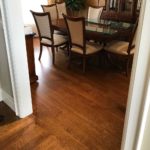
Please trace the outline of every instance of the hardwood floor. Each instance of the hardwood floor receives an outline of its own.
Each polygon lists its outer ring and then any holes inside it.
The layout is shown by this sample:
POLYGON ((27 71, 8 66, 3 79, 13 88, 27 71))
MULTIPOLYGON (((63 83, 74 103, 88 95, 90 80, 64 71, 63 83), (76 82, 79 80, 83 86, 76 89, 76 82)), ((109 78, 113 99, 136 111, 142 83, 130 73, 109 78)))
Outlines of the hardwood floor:
POLYGON ((82 74, 82 66, 79 64, 74 64, 71 70, 67 69, 68 58, 60 49, 56 56, 56 66, 52 66, 51 61, 51 52, 44 48, 43 54, 41 58, 41 62, 38 61, 39 47, 38 41, 36 38, 35 46, 36 72, 39 78, 38 82, 31 85, 34 113, 30 116, 2 126, 0 126, 0 150, 34 150, 40 150, 118 150, 120 149, 124 120, 126 104, 129 82, 129 78, 128 78, 116 70, 108 68, 100 67, 93 65, 89 65, 86 74, 82 74))

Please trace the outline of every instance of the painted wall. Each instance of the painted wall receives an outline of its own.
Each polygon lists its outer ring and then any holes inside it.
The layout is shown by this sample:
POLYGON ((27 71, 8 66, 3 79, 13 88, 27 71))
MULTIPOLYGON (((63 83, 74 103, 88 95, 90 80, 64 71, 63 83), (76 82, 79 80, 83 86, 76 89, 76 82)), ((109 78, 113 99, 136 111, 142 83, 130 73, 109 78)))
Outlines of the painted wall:
POLYGON ((5 39, 6 43, 8 58, 8 60, 10 68, 10 72, 12 81, 12 85, 14 100, 15 107, 14 108, 16 113, 19 117, 23 118, 31 114, 32 112, 32 106, 31 95, 29 77, 26 48, 24 31, 24 27, 22 15, 21 1, 19 0, 12 0, 14 1, 6 0, 0 0, 0 3, 2 15, 4 26, 5 39))
POLYGON ((37 29, 36 29, 34 20, 32 15, 30 11, 31 10, 39 12, 43 12, 42 11, 41 5, 44 4, 46 5, 48 3, 47 0, 21 0, 22 9, 22 13, 24 24, 24 25, 29 26, 31 26, 33 31, 33 32, 37 33, 37 29))
MULTIPOLYGON (((150 107, 149 110, 147 120, 145 129, 144 134, 143 142, 142 143, 141 150, 149 150, 150 148, 150 107)), ((150 95, 150 89, 149 91, 149 97, 150 95)), ((149 84, 149 86, 150 86, 150 85, 149 84)))
POLYGON ((11 80, 10 76, 10 72, 8 62, 8 58, 6 49, 6 45, 5 40, 3 26, 2 22, 1 9, 0 12, 0 101, 4 101, 11 109, 12 107, 12 110, 16 110, 14 108, 14 104, 12 88, 11 80))
MULTIPOLYGON (((0 103, 2 101, 2 97, 1 88, 1 81, 0 83, 0 103)), ((1 20, 1 8, 0 10, 0 22, 1 20)))
POLYGON ((12 97, 13 97, 13 95, 11 83, 10 74, 7 55, 6 48, 6 46, 5 41, 3 28, 2 21, 1 12, 0 14, 0 38, 1 36, 0 41, 0 53, 1 51, 0 56, 0 77, 1 87, 3 91, 4 91, 12 97))
POLYGON ((1 86, 1 82, 0 84, 0 102, 1 102, 3 98, 2 97, 2 93, 1 86))
MULTIPOLYGON (((137 34, 136 47, 133 64, 131 78, 130 86, 128 96, 127 108, 126 113, 124 128, 122 144, 121 150, 141 150, 141 143, 146 141, 142 140, 143 136, 143 125, 145 129, 145 121, 143 123, 143 120, 145 120, 145 117, 149 119, 145 114, 147 114, 147 108, 149 105, 150 101, 150 97, 148 97, 147 101, 145 95, 147 91, 147 87, 149 80, 148 75, 148 71, 150 71, 150 30, 149 26, 150 22, 150 12, 149 14, 150 6, 150 1, 148 0, 143 0, 143 1, 140 14, 138 28, 137 34), (143 107, 143 105, 146 106, 146 107, 143 107)), ((150 146, 149 145, 148 149, 142 149, 145 150, 149 150, 150 146)), ((146 135, 148 134, 145 131, 146 135)), ((150 136, 149 134, 149 138, 150 140, 150 136)))

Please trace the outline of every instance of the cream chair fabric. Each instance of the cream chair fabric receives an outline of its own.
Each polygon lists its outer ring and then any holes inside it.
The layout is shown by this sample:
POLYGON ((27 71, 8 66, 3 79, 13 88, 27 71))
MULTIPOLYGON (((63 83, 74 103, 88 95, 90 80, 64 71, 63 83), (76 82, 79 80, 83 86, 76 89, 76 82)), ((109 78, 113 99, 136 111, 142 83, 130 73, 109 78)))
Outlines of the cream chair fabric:
MULTIPOLYGON (((54 34, 53 37, 54 41, 53 45, 61 45, 61 44, 66 42, 67 40, 68 39, 64 38, 64 36, 56 34, 54 34)), ((52 45, 52 41, 48 39, 44 38, 42 38, 41 41, 42 44, 45 44, 52 45)))
POLYGON ((83 46, 84 39, 83 38, 83 26, 82 21, 78 21, 76 22, 68 20, 67 20, 70 33, 72 43, 79 44, 77 45, 83 46))
MULTIPOLYGON (((99 45, 95 43, 91 42, 87 42, 86 45, 86 53, 85 54, 87 55, 95 53, 102 49, 104 47, 101 45, 99 45)), ((74 45, 71 49, 71 51, 81 54, 83 54, 83 49, 79 47, 75 46, 74 45)))
POLYGON ((85 28, 83 25, 83 20, 79 20, 75 21, 67 19, 68 28, 69 28, 70 35, 72 46, 71 51, 81 54, 84 54, 83 52, 83 48, 80 47, 84 47, 84 44, 86 43, 85 48, 86 51, 85 51, 85 55, 87 55, 95 53, 101 50, 103 47, 100 45, 92 42, 85 42, 84 32, 84 28, 85 28))
POLYGON ((105 51, 115 54, 120 54, 118 55, 124 56, 125 61, 124 61, 125 63, 126 75, 128 75, 129 65, 130 65, 130 61, 135 52, 135 43, 136 45, 134 38, 135 40, 136 34, 136 32, 138 24, 138 19, 133 27, 131 32, 129 36, 129 42, 123 41, 113 41, 106 45, 104 48, 105 51))
POLYGON ((110 52, 119 54, 124 55, 128 55, 128 48, 129 50, 129 55, 133 55, 135 51, 135 46, 136 42, 135 44, 136 40, 137 33, 138 19, 135 24, 136 25, 134 25, 129 38, 129 42, 123 41, 113 41, 107 44, 104 48, 105 50, 110 52))
POLYGON ((39 28, 41 36, 42 36, 46 37, 51 38, 51 28, 50 23, 48 17, 49 16, 39 16, 35 15, 35 18, 39 28))
POLYGON ((99 21, 98 20, 100 19, 103 9, 103 7, 98 7, 100 8, 95 7, 91 7, 91 5, 88 10, 88 19, 95 20, 99 21))
MULTIPOLYGON (((124 55, 128 55, 127 49, 128 51, 129 42, 121 41, 114 41, 108 44, 108 45, 104 47, 105 50, 113 53, 124 55)), ((130 54, 134 54, 135 48, 133 48, 132 50, 131 48, 130 54)))
POLYGON ((49 12, 51 17, 51 20, 56 20, 58 18, 57 13, 57 9, 55 4, 53 5, 45 6, 43 5, 42 7, 44 12, 49 12))
POLYGON ((63 1, 63 3, 56 3, 58 14, 58 18, 61 19, 63 18, 62 14, 68 15, 67 14, 66 5, 63 1))

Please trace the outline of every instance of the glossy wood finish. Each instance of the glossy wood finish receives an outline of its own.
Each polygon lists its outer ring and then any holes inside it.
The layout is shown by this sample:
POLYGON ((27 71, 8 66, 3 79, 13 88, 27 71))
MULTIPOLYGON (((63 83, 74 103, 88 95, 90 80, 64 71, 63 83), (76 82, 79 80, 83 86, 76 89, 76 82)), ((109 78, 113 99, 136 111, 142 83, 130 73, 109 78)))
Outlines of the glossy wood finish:
POLYGON ((35 70, 34 53, 33 40, 35 33, 29 33, 31 34, 27 34, 25 35, 26 43, 27 55, 28 65, 29 71, 30 83, 33 83, 37 81, 38 80, 38 76, 36 74, 35 70))
MULTIPOLYGON (((118 20, 117 21, 132 22, 134 21, 133 18, 132 14, 127 12, 122 13, 124 12, 121 13, 113 11, 103 11, 102 15, 101 16, 102 19, 114 20, 114 21, 118 20)), ((137 15, 134 17, 137 18, 137 15)))
POLYGON ((109 68, 95 66, 93 62, 91 68, 89 63, 87 73, 83 75, 82 70, 76 68, 81 67, 79 62, 74 69, 70 70, 67 69, 68 58, 60 49, 56 55, 56 67, 53 66, 51 60, 51 52, 46 48, 43 49, 43 56, 40 62, 38 61, 39 47, 37 39, 35 42, 37 73, 39 76, 39 82, 31 85, 32 93, 34 114, 28 117, 0 127, 0 149, 3 150, 76 150, 120 150, 121 140, 123 127, 129 81, 130 80, 116 70, 109 68))
MULTIPOLYGON (((122 21, 131 22, 135 23, 139 14, 137 12, 137 6, 138 0, 129 1, 125 0, 117 0, 116 3, 117 1, 116 7, 112 8, 110 8, 110 2, 111 4, 110 0, 105 0, 107 1, 106 4, 106 11, 102 13, 104 14, 102 15, 103 19, 104 17, 108 19, 118 20, 122 21), (127 7, 129 7, 127 10, 126 5, 130 5, 128 4, 132 5, 127 7)), ((113 2, 115 2, 114 0, 113 2)))

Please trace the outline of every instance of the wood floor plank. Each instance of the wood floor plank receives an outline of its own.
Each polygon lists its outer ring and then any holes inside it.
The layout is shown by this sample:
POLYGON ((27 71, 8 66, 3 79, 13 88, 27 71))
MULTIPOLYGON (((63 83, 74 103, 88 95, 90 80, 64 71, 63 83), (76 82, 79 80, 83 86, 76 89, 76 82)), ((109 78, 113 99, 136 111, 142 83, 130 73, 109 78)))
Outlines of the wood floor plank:
POLYGON ((95 64, 88 64, 86 74, 82 74, 82 68, 79 62, 72 65, 71 70, 67 69, 68 58, 64 52, 60 50, 56 53, 56 61, 55 66, 52 65, 51 56, 51 50, 44 47, 41 61, 38 61, 39 47, 39 42, 37 38, 34 41, 35 52, 36 72, 39 78, 38 82, 31 85, 32 100, 33 106, 33 115, 26 118, 14 121, 5 125, 0 126, 0 149, 3 150, 119 150, 121 145, 121 141, 124 121, 126 106, 128 90, 130 78, 125 76, 113 68, 106 68, 104 67, 100 68, 95 64))

